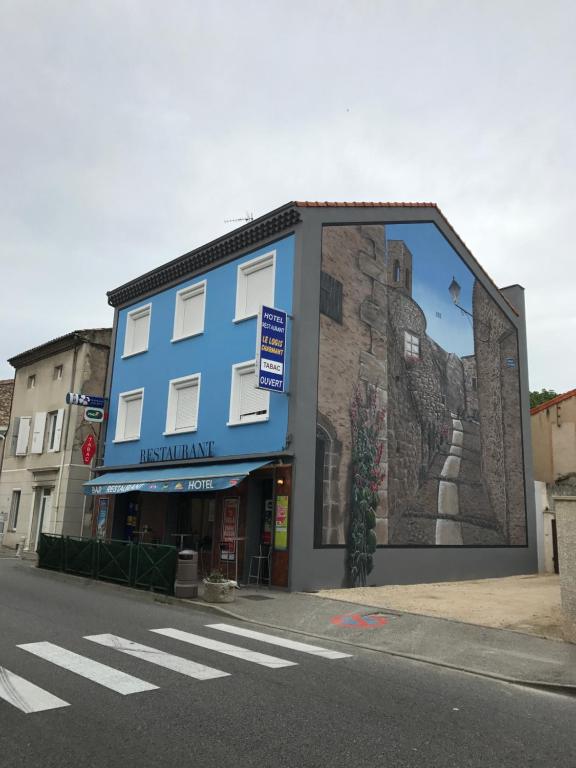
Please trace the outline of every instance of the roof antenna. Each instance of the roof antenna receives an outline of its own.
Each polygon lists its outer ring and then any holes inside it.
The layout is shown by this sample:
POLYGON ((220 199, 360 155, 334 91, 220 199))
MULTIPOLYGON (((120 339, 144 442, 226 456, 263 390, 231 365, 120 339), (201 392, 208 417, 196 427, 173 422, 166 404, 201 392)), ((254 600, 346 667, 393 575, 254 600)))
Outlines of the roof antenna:
POLYGON ((244 217, 232 219, 224 220, 224 223, 236 223, 240 222, 247 223, 253 221, 254 217, 253 213, 251 212, 246 212, 245 216, 244 217))

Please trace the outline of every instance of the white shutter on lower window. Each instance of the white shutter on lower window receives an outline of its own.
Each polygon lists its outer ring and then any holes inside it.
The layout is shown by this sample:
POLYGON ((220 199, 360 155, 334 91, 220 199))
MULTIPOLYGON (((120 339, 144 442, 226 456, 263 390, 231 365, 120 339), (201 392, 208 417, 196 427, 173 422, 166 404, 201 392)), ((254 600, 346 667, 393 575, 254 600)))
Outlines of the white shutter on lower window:
POLYGON ((125 408, 124 439, 131 439, 138 438, 140 434, 141 411, 142 405, 142 397, 138 397, 125 400, 125 408))
POLYGON ((264 390, 256 389, 257 375, 254 368, 240 374, 239 389, 239 420, 247 419, 251 419, 267 415, 268 411, 269 393, 264 390))
POLYGON ((64 409, 59 409, 57 413, 53 449, 51 449, 55 452, 60 450, 60 446, 61 440, 62 430, 64 414, 64 409))
POLYGON ((36 454, 41 454, 43 450, 44 437, 47 414, 46 412, 37 412, 35 415, 34 420, 31 449, 29 453, 36 454))
POLYGON ((194 429, 197 425, 198 389, 198 382, 196 381, 177 388, 175 393, 176 401, 175 430, 194 429))
POLYGON ((27 454, 31 418, 27 417, 20 417, 19 424, 18 435, 15 454, 18 456, 22 456, 27 454))

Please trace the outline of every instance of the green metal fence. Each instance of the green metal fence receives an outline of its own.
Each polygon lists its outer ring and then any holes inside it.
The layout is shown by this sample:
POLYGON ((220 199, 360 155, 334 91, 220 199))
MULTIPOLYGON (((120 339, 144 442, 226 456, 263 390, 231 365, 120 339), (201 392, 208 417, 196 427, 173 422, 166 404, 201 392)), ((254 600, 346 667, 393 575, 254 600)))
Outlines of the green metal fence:
POLYGON ((66 572, 91 578, 110 581, 136 587, 173 594, 177 560, 177 550, 175 546, 149 544, 115 540, 109 541, 75 537, 65 537, 41 533, 38 548, 38 567, 66 572))

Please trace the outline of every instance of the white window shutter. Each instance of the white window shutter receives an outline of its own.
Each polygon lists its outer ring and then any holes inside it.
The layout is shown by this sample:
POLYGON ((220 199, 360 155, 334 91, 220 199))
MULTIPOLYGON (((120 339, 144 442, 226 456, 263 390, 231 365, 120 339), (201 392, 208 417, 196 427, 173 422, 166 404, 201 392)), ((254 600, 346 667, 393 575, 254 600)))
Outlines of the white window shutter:
POLYGON ((185 298, 182 303, 182 324, 181 335, 190 335, 202 331, 204 311, 204 292, 202 291, 191 295, 185 298))
POLYGON ((257 378, 256 371, 253 369, 248 372, 240 373, 239 390, 239 418, 240 422, 244 418, 253 418, 257 415, 263 416, 268 410, 269 392, 256 388, 257 378))
POLYGON ((141 412, 142 402, 142 398, 133 398, 131 399, 127 399, 125 403, 124 438, 127 439, 135 438, 139 437, 140 431, 141 412))
POLYGON ((16 455, 19 456, 26 455, 27 451, 30 431, 30 425, 31 419, 28 417, 21 417, 19 421, 18 437, 16 447, 16 455))
POLYGON ((34 417, 34 421, 32 439, 32 443, 30 453, 35 454, 41 454, 43 450, 44 437, 47 414, 46 412, 37 412, 34 417))
POLYGON ((176 406, 175 429, 178 430, 191 429, 196 427, 197 417, 198 395, 198 383, 195 382, 176 389, 176 406))
POLYGON ((246 314, 253 314, 258 312, 260 305, 269 305, 273 304, 272 286, 273 286, 273 265, 269 264, 246 274, 246 289, 245 310, 246 314))
POLYGON ((57 413, 56 421, 54 442, 53 451, 55 452, 60 450, 61 437, 64 414, 64 409, 59 409, 57 413))
POLYGON ((148 345, 148 334, 149 314, 134 318, 132 328, 132 351, 137 352, 142 351, 146 349, 148 345))

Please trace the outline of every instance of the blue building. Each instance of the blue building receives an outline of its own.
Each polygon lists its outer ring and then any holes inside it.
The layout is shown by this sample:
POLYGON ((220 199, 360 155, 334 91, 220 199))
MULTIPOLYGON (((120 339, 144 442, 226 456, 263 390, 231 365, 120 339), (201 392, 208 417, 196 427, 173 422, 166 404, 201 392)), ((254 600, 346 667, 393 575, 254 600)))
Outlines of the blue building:
POLYGON ((109 419, 99 476, 86 485, 94 500, 94 534, 182 545, 199 549, 201 569, 219 568, 246 580, 252 555, 265 555, 272 584, 295 589, 358 583, 388 583, 526 572, 534 568, 535 554, 521 415, 527 403, 522 295, 518 288, 498 291, 434 204, 325 204, 291 203, 108 293, 115 317, 108 381, 109 419), (262 339, 261 306, 285 312, 284 363, 268 368, 284 375, 284 390, 261 388, 257 351, 277 342, 262 339))

